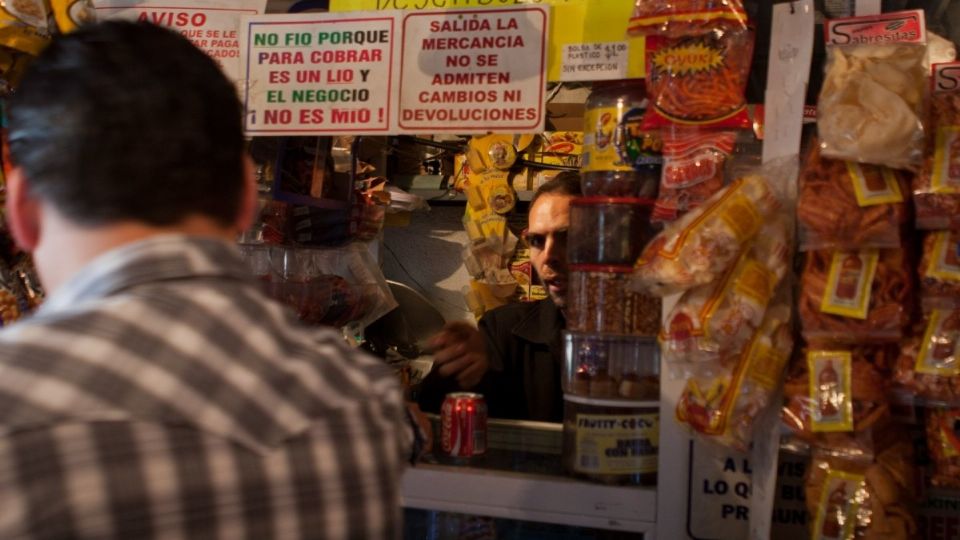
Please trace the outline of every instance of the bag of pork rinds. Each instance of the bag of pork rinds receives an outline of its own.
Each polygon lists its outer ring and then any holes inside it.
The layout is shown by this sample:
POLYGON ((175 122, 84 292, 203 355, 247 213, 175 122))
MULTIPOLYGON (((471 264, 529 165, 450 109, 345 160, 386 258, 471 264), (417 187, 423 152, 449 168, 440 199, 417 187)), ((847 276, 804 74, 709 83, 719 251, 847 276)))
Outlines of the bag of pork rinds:
POLYGON ((746 107, 745 91, 749 76, 754 40, 754 32, 746 28, 731 29, 715 29, 705 34, 678 38, 649 37, 646 44, 647 86, 650 104, 643 122, 643 129, 653 129, 676 124, 716 128, 747 128, 751 124, 746 107))
POLYGON ((747 14, 741 0, 636 0, 634 10, 629 22, 628 31, 630 35, 637 35, 675 37, 696 35, 709 32, 718 28, 745 28, 747 24, 747 14))
POLYGON ((886 166, 897 169, 919 170, 922 160, 924 137, 923 112, 925 104, 928 70, 923 66, 927 51, 924 15, 922 9, 871 16, 829 20, 825 23, 827 58, 824 80, 817 106, 820 147, 825 157, 886 166))
POLYGON ((913 180, 914 200, 916 212, 916 226, 920 229, 949 229, 960 230, 960 86, 957 81, 960 76, 960 62, 932 65, 932 85, 929 121, 930 131, 927 141, 923 166, 913 180))

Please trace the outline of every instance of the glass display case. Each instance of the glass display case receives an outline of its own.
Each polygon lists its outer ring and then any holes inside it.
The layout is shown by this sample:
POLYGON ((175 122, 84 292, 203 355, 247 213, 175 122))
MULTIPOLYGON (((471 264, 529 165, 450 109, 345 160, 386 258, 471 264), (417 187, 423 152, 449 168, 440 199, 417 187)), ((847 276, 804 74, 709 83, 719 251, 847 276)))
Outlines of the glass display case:
POLYGON ((565 472, 562 459, 562 424, 490 419, 488 425, 488 450, 484 455, 467 458, 454 458, 443 455, 438 443, 440 431, 438 417, 433 416, 435 441, 434 450, 419 464, 406 472, 402 483, 403 504, 405 508, 405 538, 449 539, 524 538, 564 539, 569 538, 654 538, 656 513, 656 488, 611 486, 574 479, 565 472))

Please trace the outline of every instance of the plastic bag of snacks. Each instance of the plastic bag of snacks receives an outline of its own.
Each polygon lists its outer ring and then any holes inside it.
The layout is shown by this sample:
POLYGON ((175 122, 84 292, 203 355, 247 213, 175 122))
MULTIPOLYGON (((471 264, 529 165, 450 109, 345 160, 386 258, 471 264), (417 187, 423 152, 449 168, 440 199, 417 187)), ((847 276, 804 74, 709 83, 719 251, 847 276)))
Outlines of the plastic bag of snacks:
POLYGON ((911 336, 903 342, 895 372, 895 380, 925 402, 960 406, 960 310, 947 310, 933 309, 923 323, 915 326, 911 336))
POLYGON ((82 24, 93 22, 96 20, 96 15, 92 4, 92 0, 49 0, 52 7, 57 25, 61 33, 67 33, 72 31, 82 24))
POLYGON ((664 322, 660 333, 661 351, 668 363, 674 364, 716 359, 719 354, 725 356, 739 354, 761 324, 768 304, 788 267, 792 250, 786 219, 775 219, 765 226, 728 272, 718 281, 689 290, 681 297, 664 322))
POLYGON ((659 35, 673 37, 696 35, 718 28, 747 28, 747 14, 740 0, 636 0, 634 10, 628 25, 628 33, 632 35, 659 35))
POLYGON ((790 310, 786 302, 769 309, 761 327, 754 335, 743 351, 724 357, 688 379, 686 387, 677 406, 677 419, 699 433, 709 436, 718 443, 741 450, 747 450, 753 438, 753 426, 758 415, 766 408, 779 385, 793 343, 789 326, 790 310))
POLYGON ((918 170, 921 164, 924 138, 922 117, 927 80, 927 74, 923 64, 926 51, 926 35, 924 17, 921 9, 871 16, 829 20, 826 25, 828 59, 825 76, 818 103, 818 130, 824 156, 903 169, 918 170))
POLYGON ((800 227, 800 241, 802 250, 829 249, 895 248, 901 245, 900 232, 907 218, 904 196, 906 184, 900 173, 885 167, 825 158, 815 145, 811 150, 801 174, 801 184, 797 208, 797 214, 800 227))
POLYGON ((715 30, 702 35, 680 38, 648 37, 646 48, 647 66, 647 87, 650 104, 643 121, 644 130, 675 124, 721 127, 750 127, 750 121, 746 109, 745 90, 749 76, 754 38, 753 32, 745 28, 725 30, 715 30))
POLYGON ((960 231, 938 231, 929 233, 924 237, 922 258, 919 268, 919 276, 924 307, 930 309, 935 307, 944 308, 960 307, 960 231))
POLYGON ((15 0, 0 3, 0 45, 22 52, 34 55, 39 54, 49 42, 48 18, 49 14, 48 8, 44 0, 15 0))
POLYGON ((754 175, 738 179, 706 201, 704 205, 688 213, 668 226, 647 245, 635 264, 634 275, 634 287, 657 296, 663 296, 713 282, 722 276, 739 257, 742 247, 756 235, 765 221, 781 208, 780 196, 766 175, 754 175))
POLYGON ((795 363, 788 376, 784 391, 786 402, 782 415, 784 423, 802 440, 849 454, 866 454, 871 452, 872 443, 869 436, 860 438, 857 433, 867 432, 886 425, 890 418, 888 399, 889 386, 885 374, 896 353, 893 347, 858 347, 850 349, 807 349, 804 361, 795 363))
POLYGON ((898 441, 888 446, 872 460, 847 459, 815 451, 805 482, 805 501, 810 516, 811 538, 818 540, 859 539, 913 539, 917 533, 917 524, 910 510, 915 498, 913 491, 916 473, 911 464, 913 453, 909 441, 898 441))
POLYGON ((930 480, 934 486, 949 488, 960 488, 960 407, 950 409, 929 409, 926 422, 927 444, 933 464, 933 473, 930 480))
POLYGON ((960 88, 957 79, 960 74, 960 61, 934 65, 932 69, 932 86, 926 154, 922 169, 913 179, 914 202, 916 210, 916 226, 921 229, 960 229, 960 88))
POLYGON ((857 251, 812 251, 806 253, 806 261, 802 275, 799 308, 803 334, 807 341, 831 341, 843 343, 878 343, 899 341, 909 317, 912 298, 912 286, 904 249, 866 249, 857 251))
POLYGON ((663 161, 659 194, 653 210, 652 220, 656 222, 668 222, 676 219, 687 212, 700 206, 710 197, 724 186, 724 165, 733 151, 735 142, 735 132, 708 132, 686 128, 664 129, 663 136, 663 161))

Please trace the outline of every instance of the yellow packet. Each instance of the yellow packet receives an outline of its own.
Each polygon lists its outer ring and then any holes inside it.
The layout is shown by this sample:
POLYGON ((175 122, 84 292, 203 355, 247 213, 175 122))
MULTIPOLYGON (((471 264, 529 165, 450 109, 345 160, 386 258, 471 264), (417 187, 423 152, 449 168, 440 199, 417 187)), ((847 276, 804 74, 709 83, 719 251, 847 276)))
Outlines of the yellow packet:
POLYGON ((48 13, 47 7, 43 0, 6 0, 0 3, 0 45, 34 55, 38 55, 49 42, 49 35, 47 23, 48 13))
POLYGON ((81 25, 89 23, 95 22, 96 17, 93 5, 91 0, 49 0, 52 8, 57 26, 60 32, 65 34, 71 32, 81 25))

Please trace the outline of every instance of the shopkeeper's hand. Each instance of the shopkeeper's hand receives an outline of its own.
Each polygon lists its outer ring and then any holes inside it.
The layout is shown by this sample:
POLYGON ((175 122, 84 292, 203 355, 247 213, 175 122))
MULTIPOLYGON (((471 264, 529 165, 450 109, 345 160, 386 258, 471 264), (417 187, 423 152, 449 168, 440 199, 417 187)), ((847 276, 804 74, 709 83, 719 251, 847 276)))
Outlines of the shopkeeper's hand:
POLYGON ((448 323, 441 332, 431 339, 430 346, 434 353, 434 358, 438 375, 443 378, 454 377, 461 389, 468 390, 478 385, 489 368, 489 362, 487 358, 484 339, 481 333, 473 326, 466 322, 459 321, 448 323))

